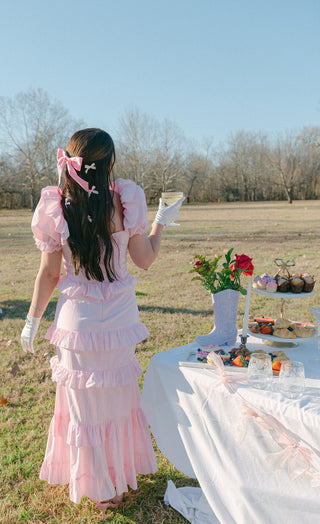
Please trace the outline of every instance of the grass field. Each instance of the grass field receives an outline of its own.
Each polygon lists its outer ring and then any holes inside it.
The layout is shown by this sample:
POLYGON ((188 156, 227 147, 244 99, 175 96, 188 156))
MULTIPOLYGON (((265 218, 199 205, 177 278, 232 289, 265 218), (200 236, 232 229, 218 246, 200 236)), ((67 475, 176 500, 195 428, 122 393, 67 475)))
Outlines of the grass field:
MULTIPOLYGON (((139 280, 136 289, 141 318, 152 335, 137 347, 137 357, 145 371, 152 354, 180 345, 193 342, 195 335, 204 334, 211 330, 213 323, 211 297, 197 282, 192 282, 189 272, 194 254, 200 253, 212 256, 234 247, 235 253, 244 253, 254 258, 255 274, 266 272, 273 273, 276 267, 272 260, 276 257, 287 259, 294 257, 296 261, 296 272, 311 272, 318 281, 315 294, 304 300, 289 300, 285 306, 285 316, 293 320, 314 320, 307 307, 319 304, 320 290, 319 229, 320 203, 316 201, 288 203, 282 202, 242 203, 183 206, 179 228, 168 228, 165 232, 159 258, 148 271, 139 270, 129 263, 129 271, 139 280)), ((20 346, 20 334, 29 305, 40 256, 34 245, 30 229, 31 213, 27 211, 11 211, 1 210, 0 215, 1 282, 0 349, 1 360, 0 375, 0 395, 8 399, 8 404, 0 407, 0 523, 90 523, 103 522, 92 501, 85 498, 79 506, 69 502, 68 487, 51 487, 37 478, 44 454, 48 429, 54 406, 55 385, 51 380, 49 361, 55 350, 44 339, 44 335, 53 319, 57 296, 56 292, 42 321, 35 345, 35 356, 25 355, 20 346)), ((163 497, 168 479, 172 479, 177 486, 198 484, 177 471, 163 456, 155 445, 159 468, 158 474, 139 478, 138 492, 130 492, 117 512, 108 510, 104 522, 121 523, 183 523, 185 519, 163 504, 163 497)), ((251 304, 251 313, 278 316, 281 302, 274 298, 266 298, 253 293, 251 304)), ((238 328, 242 326, 246 298, 240 296, 238 314, 238 328)), ((155 216, 155 208, 149 208, 150 221, 155 216)))

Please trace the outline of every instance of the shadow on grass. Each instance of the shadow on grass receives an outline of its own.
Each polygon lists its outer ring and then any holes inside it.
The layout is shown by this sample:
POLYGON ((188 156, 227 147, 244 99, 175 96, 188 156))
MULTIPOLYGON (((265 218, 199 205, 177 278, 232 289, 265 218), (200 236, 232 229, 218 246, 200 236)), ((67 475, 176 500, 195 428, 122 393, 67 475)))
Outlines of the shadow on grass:
MULTIPOLYGON (((0 305, 2 309, 2 313, 0 316, 0 321, 6 318, 11 319, 25 319, 29 309, 30 301, 24 300, 8 300, 2 302, 0 305)), ((202 315, 207 316, 212 315, 212 311, 208 310, 197 310, 185 308, 176 308, 168 307, 150 306, 140 305, 139 308, 140 311, 150 312, 169 313, 169 314, 180 313, 194 315, 202 315)), ((57 303, 57 299, 52 299, 48 305, 43 317, 44 319, 52 321, 54 318, 57 303)))
POLYGON ((168 313, 181 313, 195 315, 206 315, 204 316, 212 315, 212 310, 196 310, 184 308, 161 307, 157 306, 147 306, 141 305, 138 307, 139 311, 153 312, 168 313))
MULTIPOLYGON (((30 300, 9 300, 1 302, 2 313, 0 316, 0 320, 4 320, 5 318, 14 319, 20 318, 21 319, 25 319, 29 309, 30 304, 30 300)), ((56 308, 57 303, 57 299, 52 299, 48 305, 46 310, 43 316, 46 320, 53 320, 56 308)))

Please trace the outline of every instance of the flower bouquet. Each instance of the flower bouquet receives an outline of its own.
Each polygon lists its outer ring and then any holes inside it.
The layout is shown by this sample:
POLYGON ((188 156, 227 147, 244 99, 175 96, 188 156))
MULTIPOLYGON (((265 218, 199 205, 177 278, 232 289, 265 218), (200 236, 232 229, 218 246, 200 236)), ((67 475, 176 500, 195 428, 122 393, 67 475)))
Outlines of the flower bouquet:
POLYGON ((243 275, 252 276, 254 268, 251 258, 244 254, 238 255, 236 254, 234 259, 230 259, 234 248, 231 248, 225 255, 225 261, 222 265, 222 269, 218 271, 218 265, 222 255, 216 256, 213 260, 209 259, 202 255, 194 255, 194 265, 190 272, 199 274, 191 280, 199 280, 205 289, 214 294, 224 290, 231 289, 238 291, 242 294, 246 296, 246 289, 241 286, 241 276, 243 275))
POLYGON ((241 283, 241 275, 252 276, 254 268, 251 258, 244 254, 232 256, 233 247, 225 255, 225 259, 220 269, 218 268, 222 255, 217 256, 213 259, 209 259, 202 255, 195 255, 194 260, 194 264, 189 273, 196 273, 192 280, 198 280, 206 290, 210 292, 212 296, 213 307, 215 319, 215 325, 212 331, 206 335, 196 337, 196 342, 203 347, 207 345, 234 345, 237 337, 237 325, 236 327, 239 293, 245 296, 247 292, 241 283))

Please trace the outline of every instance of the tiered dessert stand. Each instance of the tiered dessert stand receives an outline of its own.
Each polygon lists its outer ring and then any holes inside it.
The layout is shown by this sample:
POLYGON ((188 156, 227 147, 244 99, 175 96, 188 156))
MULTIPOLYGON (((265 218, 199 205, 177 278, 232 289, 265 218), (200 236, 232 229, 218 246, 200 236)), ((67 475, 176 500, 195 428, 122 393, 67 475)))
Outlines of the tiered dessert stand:
MULTIPOLYGON (((279 292, 270 293, 264 290, 261 290, 254 288, 253 291, 259 294, 265 296, 269 298, 275 298, 281 300, 280 313, 280 318, 283 318, 285 301, 289 299, 298 299, 311 297, 314 293, 314 289, 310 292, 305 292, 297 293, 287 292, 283 293, 279 292)), ((254 333, 250 331, 250 336, 256 337, 262 339, 266 344, 277 347, 296 347, 299 345, 299 341, 304 340, 303 338, 289 339, 280 338, 273 335, 266 335, 259 333, 254 333)))

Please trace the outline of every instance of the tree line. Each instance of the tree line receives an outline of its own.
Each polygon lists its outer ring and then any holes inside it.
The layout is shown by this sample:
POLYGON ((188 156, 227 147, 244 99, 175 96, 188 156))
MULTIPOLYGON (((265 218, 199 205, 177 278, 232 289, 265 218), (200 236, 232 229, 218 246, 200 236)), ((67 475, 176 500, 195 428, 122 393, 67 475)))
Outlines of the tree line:
MULTIPOLYGON (((320 127, 305 127, 298 131, 288 131, 271 137, 261 132, 238 131, 230 135, 226 143, 216 146, 212 138, 207 138, 200 144, 186 138, 177 124, 169 120, 160 121, 133 108, 120 118, 116 133, 110 132, 115 140, 116 154, 115 177, 130 178, 143 187, 149 204, 157 201, 163 191, 178 190, 184 192, 188 202, 286 200, 290 203, 297 199, 320 199, 320 127)), ((57 184, 56 161, 56 151, 58 147, 64 147, 75 130, 86 126, 84 122, 73 119, 60 102, 51 99, 47 93, 39 88, 16 94, 13 98, 0 97, 0 208, 35 207, 42 187, 57 184)))

